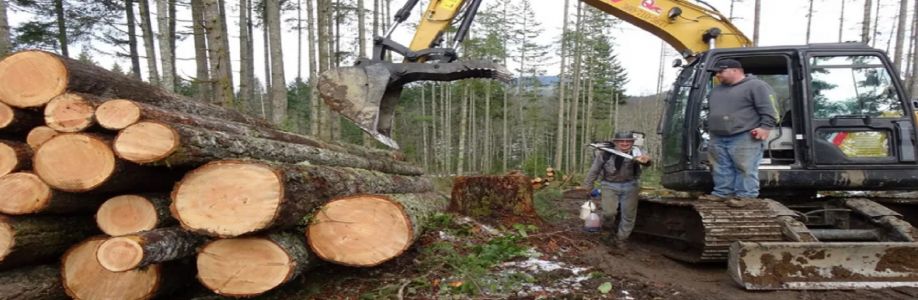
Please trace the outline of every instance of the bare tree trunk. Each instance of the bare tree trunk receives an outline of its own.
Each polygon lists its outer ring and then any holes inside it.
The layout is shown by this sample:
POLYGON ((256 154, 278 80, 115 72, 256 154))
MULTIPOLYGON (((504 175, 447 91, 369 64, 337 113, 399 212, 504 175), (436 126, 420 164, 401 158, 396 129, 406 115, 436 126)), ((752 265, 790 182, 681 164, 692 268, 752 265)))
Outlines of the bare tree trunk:
POLYGON ((269 41, 271 53, 271 58, 270 62, 272 71, 271 75, 273 84, 270 93, 270 102, 272 106, 272 122, 275 124, 280 124, 286 119, 287 103, 287 92, 285 82, 284 67, 281 40, 280 15, 280 0, 266 0, 266 23, 269 29, 269 41))
MULTIPOLYGON (((329 54, 330 56, 329 45, 330 39, 328 30, 330 21, 328 17, 330 8, 330 0, 317 0, 317 19, 318 43, 318 69, 320 73, 329 69, 329 54)), ((327 111, 323 105, 319 116, 318 137, 328 139, 329 127, 327 121, 327 111)))
POLYGON ((812 28, 812 22, 813 14, 814 0, 809 0, 809 7, 807 17, 806 44, 810 43, 810 40, 812 28))
MULTIPOLYGON (((426 119, 421 124, 422 142, 421 148, 422 150, 422 164, 424 172, 430 172, 429 159, 428 161, 429 155, 430 144, 428 138, 428 125, 426 119)), ((425 117, 427 116, 426 103, 426 86, 422 85, 420 88, 421 116, 425 117)))
POLYGON ((168 91, 173 92, 175 89, 175 68, 172 43, 176 38, 170 34, 169 26, 170 18, 167 0, 156 0, 157 6, 157 20, 159 31, 159 39, 162 74, 161 86, 168 91))
POLYGON ((730 2, 730 6, 729 11, 728 20, 733 21, 734 13, 734 7, 737 0, 731 0, 730 2))
MULTIPOLYGON (((343 21, 343 16, 341 2, 340 0, 334 0, 334 6, 329 11, 329 22, 328 26, 329 36, 333 37, 334 43, 329 57, 333 61, 329 62, 331 67, 339 67, 341 58, 340 42, 341 40, 340 25, 343 21)), ((340 140, 340 120, 339 116, 336 112, 329 110, 327 115, 330 132, 329 136, 331 140, 340 140)), ((397 132, 396 131, 393 127, 393 132, 397 132)))
POLYGON ((196 77, 193 84, 197 86, 196 99, 209 103, 214 101, 211 88, 212 84, 210 80, 208 59, 207 54, 207 48, 204 25, 203 5, 202 0, 191 0, 193 38, 194 42, 196 67, 196 77))
POLYGON ((5 57, 10 51, 12 49, 10 37, 10 27, 8 23, 7 12, 7 7, 8 5, 6 0, 0 0, 0 57, 5 57))
POLYGON ((69 57, 68 43, 68 39, 67 34, 65 23, 65 13, 63 0, 55 0, 54 3, 55 7, 56 21, 58 31, 57 33, 57 37, 62 56, 69 57))
POLYGON ((870 28, 871 22, 870 24, 872 4, 872 0, 865 0, 865 5, 863 11, 862 25, 861 36, 861 42, 867 44, 870 40, 870 28))
POLYGON ((878 26, 879 28, 878 21, 879 21, 880 9, 882 0, 877 0, 876 10, 874 16, 873 26, 873 30, 871 42, 871 47, 876 47, 876 44, 878 32, 878 26))
POLYGON ((456 171, 456 175, 461 176, 464 172, 464 166, 466 158, 467 143, 466 139, 468 130, 467 127, 469 120, 469 87, 467 83, 463 83, 463 92, 461 96, 460 113, 459 135, 457 164, 456 171))
POLYGON ((222 17, 222 1, 218 0, 203 0, 204 5, 205 27, 208 42, 211 73, 214 85, 213 89, 214 95, 214 102, 225 107, 232 107, 234 104, 234 99, 229 49, 225 46, 227 41, 225 21, 222 17))
MULTIPOLYGON (((916 95, 916 91, 918 91, 918 44, 913 47, 912 57, 909 87, 910 94, 909 99, 913 99, 916 95)), ((916 1, 913 13, 912 26, 912 30, 913 34, 912 41, 914 43, 916 38, 918 38, 918 1, 916 1)))
POLYGON ((296 21, 297 43, 297 60, 296 77, 296 81, 298 82, 302 81, 302 20, 302 0, 297 0, 297 17, 296 21))
POLYGON ((314 6, 313 8, 312 0, 307 0, 307 31, 309 48, 308 56, 310 75, 309 81, 310 87, 310 109, 309 113, 310 123, 310 135, 318 137, 319 135, 320 124, 319 119, 320 101, 318 101, 317 88, 316 90, 318 69, 316 58, 316 51, 317 43, 315 29, 314 6))
POLYGON ((254 65, 252 52, 249 45, 253 42, 248 28, 250 24, 250 0, 239 0, 239 39, 240 61, 240 72, 239 93, 237 101, 240 103, 240 107, 245 112, 251 114, 256 112, 255 108, 253 90, 253 75, 250 71, 249 65, 254 65))
POLYGON ((839 25, 838 37, 838 41, 840 44, 843 40, 844 19, 845 13, 845 6, 846 0, 842 0, 841 3, 841 11, 839 19, 840 24, 839 25))
POLYGON ((753 45, 753 46, 757 46, 759 45, 759 41, 761 10, 761 0, 755 0, 754 21, 753 45))
POLYGON ((578 168, 576 165, 577 147, 576 143, 578 115, 580 96, 582 53, 581 49, 582 45, 582 30, 583 26, 582 13, 582 3, 578 1, 576 15, 575 28, 576 36, 573 49, 574 53, 573 74, 573 88, 571 98, 571 102, 569 119, 568 148, 568 154, 567 158, 568 166, 567 171, 572 171, 578 168))
POLYGON ((564 1, 561 46, 561 58, 559 76, 559 90, 558 109, 556 131, 555 142, 554 163, 553 165, 555 169, 561 170, 563 157, 564 131, 565 96, 565 74, 567 50, 567 28, 568 16, 569 0, 564 1))
POLYGON ((266 1, 261 1, 261 16, 262 20, 263 56, 264 74, 265 88, 263 92, 260 96, 260 100, 258 103, 259 109, 263 117, 270 120, 273 113, 271 105, 265 105, 266 99, 270 102, 270 92, 272 89, 272 82, 270 56, 269 29, 266 22, 265 14, 267 3, 266 1))
POLYGON ((902 67, 903 51, 905 40, 904 41, 905 33, 906 29, 907 11, 908 0, 900 0, 895 44, 894 57, 893 61, 897 72, 898 77, 903 75, 901 73, 903 69, 902 67))
POLYGON ((148 72, 148 81, 153 85, 160 85, 156 54, 154 40, 154 35, 152 27, 148 0, 138 0, 140 9, 141 25, 145 49, 148 72))
POLYGON ((131 63, 131 75, 138 80, 141 78, 138 49, 137 50, 135 15, 134 17, 133 0, 125 0, 125 4, 127 17, 128 39, 131 63))

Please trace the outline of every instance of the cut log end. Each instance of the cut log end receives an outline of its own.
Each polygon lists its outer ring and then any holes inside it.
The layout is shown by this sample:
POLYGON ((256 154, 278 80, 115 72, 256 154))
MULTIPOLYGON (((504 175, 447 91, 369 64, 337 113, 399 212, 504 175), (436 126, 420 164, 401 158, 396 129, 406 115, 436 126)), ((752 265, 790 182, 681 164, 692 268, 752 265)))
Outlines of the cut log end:
POLYGON ((239 238, 218 240, 208 244, 200 251, 197 257, 198 279, 206 287, 219 294, 227 296, 249 296, 261 294, 278 286, 285 282, 295 268, 293 259, 280 247, 272 241, 262 238, 239 238))
POLYGON ((26 137, 26 142, 33 150, 37 150, 43 143, 49 140, 55 136, 59 134, 59 132, 47 126, 38 126, 29 131, 26 137))
POLYGON ((6 222, 4 218, 0 217, 0 261, 3 261, 6 256, 10 254, 15 244, 15 240, 14 231, 11 225, 6 222))
POLYGON ((12 55, 0 61, 0 99, 11 106, 23 108, 28 107, 38 107, 44 105, 54 97, 64 92, 68 84, 68 72, 64 64, 56 57, 51 54, 40 51, 23 51, 12 55))
POLYGON ((316 255, 325 260, 348 266, 374 266, 399 255, 409 247, 413 238, 411 222, 400 205, 380 196, 372 195, 359 195, 336 199, 326 204, 315 216, 307 231, 309 245, 316 255))
POLYGON ((104 128, 114 130, 118 130, 123 129, 140 121, 141 115, 141 111, 138 105, 129 100, 121 99, 116 99, 114 100, 106 101, 96 109, 95 116, 98 123, 104 128))
POLYGON ((46 142, 35 152, 33 165, 36 173, 49 185, 60 190, 71 192, 82 192, 90 190, 104 183, 114 172, 116 163, 114 155, 109 146, 103 141, 88 135, 82 134, 67 133, 56 136, 46 142))
POLYGON ((148 163, 158 161, 171 155, 178 149, 180 142, 179 134, 172 128, 164 124, 153 122, 140 122, 127 127, 120 131, 114 142, 113 147, 116 154, 122 158, 137 163, 148 163))
POLYGON ((95 109, 92 103, 91 103, 78 94, 70 93, 65 93, 55 97, 45 106, 44 113, 45 123, 51 128, 61 132, 78 132, 86 129, 94 124, 94 119, 93 117, 95 109))
POLYGON ((92 238, 72 247, 62 258, 62 275, 65 290, 70 297, 77 299, 146 299, 153 296, 160 279, 159 265, 153 265, 149 267, 122 272, 111 272, 102 267, 96 258, 96 251, 105 238, 92 238))
POLYGON ((120 195, 112 198, 103 203, 96 214, 96 222, 99 228, 105 233, 112 236, 118 236, 148 230, 154 229, 159 220, 155 206, 147 199, 141 196, 135 195, 120 195))
POLYGON ((280 207, 283 197, 283 183, 279 174, 266 165, 236 161, 220 161, 210 163, 190 172, 177 184, 172 196, 173 201, 172 206, 173 216, 181 222, 184 227, 197 231, 221 237, 232 237, 266 228, 270 225, 280 207))
POLYGON ((14 171, 16 167, 20 164, 18 156, 16 150, 11 145, 0 143, 0 176, 8 174, 14 171))
POLYGON ((8 126, 14 121, 15 115, 14 110, 8 105, 0 102, 0 129, 6 128, 8 126))
POLYGON ((137 240, 130 237, 115 237, 107 240, 100 245, 96 253, 98 261, 103 268, 113 272, 121 272, 131 270, 137 267, 143 259, 143 248, 137 240))
POLYGON ((37 176, 35 174, 23 172, 18 172, 5 175, 0 178, 0 190, 5 195, 5 199, 0 202, 0 213, 12 215, 20 215, 34 213, 39 211, 48 206, 51 198, 51 192, 50 187, 37 176))

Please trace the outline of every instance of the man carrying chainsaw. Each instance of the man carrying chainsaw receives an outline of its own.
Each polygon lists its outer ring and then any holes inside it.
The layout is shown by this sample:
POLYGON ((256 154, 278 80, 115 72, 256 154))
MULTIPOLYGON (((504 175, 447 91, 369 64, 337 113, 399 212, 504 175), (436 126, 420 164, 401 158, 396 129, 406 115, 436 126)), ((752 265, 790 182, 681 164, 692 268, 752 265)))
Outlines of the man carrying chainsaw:
POLYGON ((642 166, 650 164, 651 158, 641 152, 639 148, 633 146, 635 140, 633 132, 616 132, 613 138, 612 145, 593 144, 597 149, 594 159, 583 184, 583 189, 592 189, 595 181, 600 179, 601 203, 603 218, 602 226, 609 232, 605 242, 612 242, 615 247, 621 249, 626 249, 626 241, 635 225, 640 187, 639 179, 642 166), (617 233, 612 232, 618 212, 620 204, 622 215, 617 233))

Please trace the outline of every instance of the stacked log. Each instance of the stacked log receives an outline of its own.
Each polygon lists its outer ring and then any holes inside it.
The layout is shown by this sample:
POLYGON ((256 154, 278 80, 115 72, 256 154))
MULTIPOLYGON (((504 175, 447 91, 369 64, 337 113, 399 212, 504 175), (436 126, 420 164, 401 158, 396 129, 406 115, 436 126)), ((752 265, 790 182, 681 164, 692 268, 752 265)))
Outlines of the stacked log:
POLYGON ((446 208, 446 197, 431 193, 433 186, 418 167, 405 162, 401 153, 324 141, 280 130, 264 120, 229 109, 169 93, 149 84, 68 58, 41 51, 23 51, 0 60, 0 210, 0 299, 54 299, 65 295, 77 299, 145 299, 164 296, 196 279, 216 294, 237 297, 256 296, 280 287, 318 264, 319 258, 351 266, 374 266, 400 255, 416 240, 429 216, 446 208), (347 244, 334 233, 352 229, 365 245, 347 244), (335 218, 354 218, 353 226, 336 227, 335 218), (318 240, 330 242, 331 246, 307 243, 307 231, 318 240))

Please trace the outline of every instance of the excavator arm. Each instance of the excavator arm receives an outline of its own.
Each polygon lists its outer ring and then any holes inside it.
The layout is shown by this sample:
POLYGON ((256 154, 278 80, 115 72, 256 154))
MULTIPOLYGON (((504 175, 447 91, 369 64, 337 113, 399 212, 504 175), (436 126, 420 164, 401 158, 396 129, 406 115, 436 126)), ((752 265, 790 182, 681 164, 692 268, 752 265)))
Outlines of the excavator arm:
MULTIPOLYGON (((492 62, 458 60, 456 49, 465 37, 483 0, 431 0, 420 19, 412 41, 407 47, 388 38, 397 26, 407 19, 419 0, 410 0, 394 15, 395 22, 383 35, 374 39, 372 58, 359 60, 355 66, 328 70, 320 76, 318 86, 320 96, 334 110, 340 113, 381 142, 393 148, 398 148, 397 144, 390 136, 394 112, 404 84, 421 80, 450 81, 471 78, 488 78, 508 81, 512 76, 504 67, 492 62), (444 42, 444 33, 461 16, 459 26, 446 47, 440 47, 444 42), (404 58, 402 63, 392 63, 387 60, 387 54, 400 54, 404 58)), ((705 7, 683 0, 580 0, 586 3, 656 35, 671 45, 685 57, 690 58, 713 47, 741 47, 750 46, 750 41, 722 15, 710 6, 705 7)))

